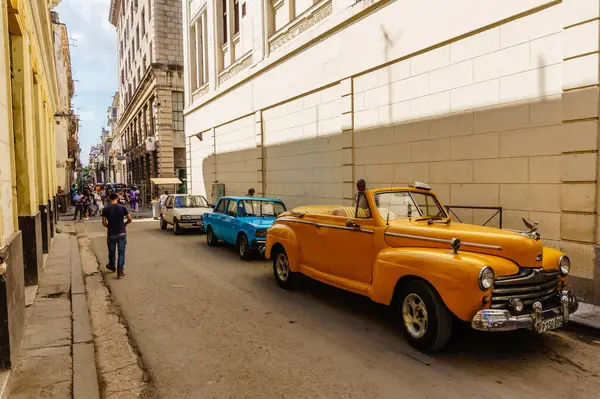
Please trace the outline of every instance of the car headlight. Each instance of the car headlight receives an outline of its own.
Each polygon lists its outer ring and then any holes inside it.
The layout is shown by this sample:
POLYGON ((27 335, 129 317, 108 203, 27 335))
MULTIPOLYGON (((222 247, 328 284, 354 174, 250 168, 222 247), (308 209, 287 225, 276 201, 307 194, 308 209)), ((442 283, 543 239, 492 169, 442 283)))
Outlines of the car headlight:
POLYGON ((485 267, 481 269, 479 276, 479 281, 478 281, 480 289, 484 291, 488 290, 493 286, 495 277, 493 270, 488 266, 485 266, 485 267))
POLYGON ((568 275, 568 274, 570 270, 570 259, 566 256, 564 255, 559 258, 559 260, 558 264, 560 273, 564 276, 568 275))
POLYGON ((191 215, 182 215, 181 218, 183 220, 190 220, 192 219, 191 215))

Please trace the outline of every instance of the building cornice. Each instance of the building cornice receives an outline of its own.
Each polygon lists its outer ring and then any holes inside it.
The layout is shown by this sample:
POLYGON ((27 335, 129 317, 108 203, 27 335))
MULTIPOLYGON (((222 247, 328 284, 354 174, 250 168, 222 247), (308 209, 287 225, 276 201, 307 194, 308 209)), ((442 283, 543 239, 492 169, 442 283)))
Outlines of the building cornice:
POLYGON ((120 5, 122 0, 111 0, 109 12, 109 21, 113 26, 117 27, 118 18, 120 5))

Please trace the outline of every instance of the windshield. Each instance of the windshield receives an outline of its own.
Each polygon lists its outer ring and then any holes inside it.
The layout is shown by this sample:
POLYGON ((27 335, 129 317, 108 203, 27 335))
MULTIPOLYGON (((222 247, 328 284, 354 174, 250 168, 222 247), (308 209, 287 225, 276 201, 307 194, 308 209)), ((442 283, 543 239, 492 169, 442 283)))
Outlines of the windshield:
POLYGON ((205 207, 209 207, 209 206, 206 200, 203 196, 180 196, 175 198, 175 208, 192 208, 205 207))
POLYGON ((382 218, 392 220, 406 218, 446 218, 446 213, 433 195, 425 194, 414 192, 403 191, 401 192, 393 192, 379 193, 374 196, 375 203, 379 213, 382 218))
POLYGON ((243 200, 239 202, 238 211, 239 216, 253 216, 276 217, 287 210, 283 204, 283 203, 275 201, 255 200, 243 200))

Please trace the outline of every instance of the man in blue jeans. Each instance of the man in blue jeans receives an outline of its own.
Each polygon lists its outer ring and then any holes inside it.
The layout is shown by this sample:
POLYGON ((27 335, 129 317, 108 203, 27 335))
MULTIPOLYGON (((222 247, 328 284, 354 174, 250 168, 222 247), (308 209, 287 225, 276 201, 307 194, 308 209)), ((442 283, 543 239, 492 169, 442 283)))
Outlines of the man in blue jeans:
POLYGON ((107 241, 109 262, 105 267, 112 272, 117 271, 117 278, 122 279, 125 275, 124 270, 126 243, 127 243, 126 232, 126 225, 132 222, 132 218, 125 206, 118 204, 119 196, 115 193, 111 193, 109 197, 109 204, 102 211, 102 223, 107 229, 107 241), (115 268, 116 247, 118 247, 118 261, 115 268))

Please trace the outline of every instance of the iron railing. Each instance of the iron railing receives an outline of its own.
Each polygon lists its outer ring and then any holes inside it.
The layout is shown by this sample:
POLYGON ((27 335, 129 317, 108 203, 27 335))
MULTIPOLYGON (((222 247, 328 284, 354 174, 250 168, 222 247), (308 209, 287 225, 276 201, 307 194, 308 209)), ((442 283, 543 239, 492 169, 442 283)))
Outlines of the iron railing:
POLYGON ((457 209, 480 210, 489 210, 496 211, 486 222, 481 225, 486 226, 493 219, 498 215, 499 221, 499 228, 502 229, 502 225, 503 214, 502 207, 494 207, 472 206, 465 206, 447 205, 445 207, 448 212, 455 217, 458 221, 462 223, 462 221, 454 211, 453 213, 453 209, 457 209))

